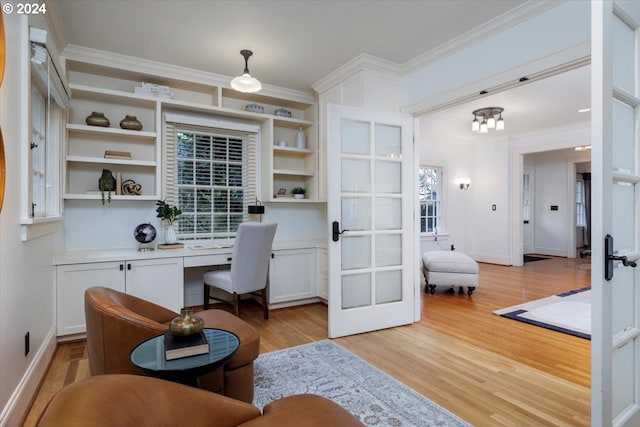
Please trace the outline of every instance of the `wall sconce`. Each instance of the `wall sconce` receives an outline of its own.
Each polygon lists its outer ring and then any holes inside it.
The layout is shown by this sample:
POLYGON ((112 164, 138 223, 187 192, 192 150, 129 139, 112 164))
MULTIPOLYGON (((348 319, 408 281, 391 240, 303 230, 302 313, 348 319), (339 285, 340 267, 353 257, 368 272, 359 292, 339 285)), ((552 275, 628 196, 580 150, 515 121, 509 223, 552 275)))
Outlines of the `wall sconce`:
POLYGON ((461 178, 457 181, 459 181, 459 188, 463 190, 468 190, 470 186, 470 178, 466 177, 462 178, 461 178))

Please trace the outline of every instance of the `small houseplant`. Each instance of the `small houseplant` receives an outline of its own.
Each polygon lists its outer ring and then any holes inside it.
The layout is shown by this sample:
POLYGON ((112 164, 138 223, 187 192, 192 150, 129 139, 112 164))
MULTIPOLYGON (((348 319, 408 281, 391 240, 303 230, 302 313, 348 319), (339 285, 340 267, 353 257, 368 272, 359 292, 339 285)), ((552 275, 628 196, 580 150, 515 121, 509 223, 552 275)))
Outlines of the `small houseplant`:
POLYGON ((292 193, 294 198, 299 199, 301 199, 305 197, 306 189, 303 187, 296 187, 292 189, 291 192, 292 193))
POLYGON ((178 220, 178 219, 182 213, 181 209, 176 206, 168 204, 165 200, 161 200, 156 202, 156 209, 157 217, 162 219, 163 221, 167 223, 167 230, 165 236, 166 243, 173 244, 177 242, 177 238, 173 226, 174 221, 178 220))

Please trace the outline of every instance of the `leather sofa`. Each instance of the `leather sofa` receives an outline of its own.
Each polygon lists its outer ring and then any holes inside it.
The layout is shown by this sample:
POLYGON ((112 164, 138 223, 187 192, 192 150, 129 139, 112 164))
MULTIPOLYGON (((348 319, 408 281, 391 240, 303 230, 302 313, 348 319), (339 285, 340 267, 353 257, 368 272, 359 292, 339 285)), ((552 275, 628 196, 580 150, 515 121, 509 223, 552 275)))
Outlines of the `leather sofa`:
MULTIPOLYGON (((129 358, 130 351, 140 343, 163 332, 169 328, 169 322, 179 314, 145 300, 106 287, 92 287, 85 291, 85 313, 87 332, 87 345, 91 375, 112 374, 138 374, 129 358)), ((240 347, 225 366, 199 378, 202 388, 249 403, 253 401, 254 383, 254 360, 258 357, 260 349, 260 338, 258 332, 246 322, 224 310, 212 309, 196 312, 204 321, 205 327, 224 329, 234 333, 240 338, 240 347)))
POLYGON ((308 394, 298 395, 282 398, 265 406, 262 415, 258 408, 247 403, 203 390, 155 378, 130 375, 101 375, 82 380, 61 389, 48 403, 38 421, 37 427, 166 427, 186 426, 193 427, 263 427, 267 426, 290 427, 364 426, 359 420, 339 405, 321 396, 308 394))

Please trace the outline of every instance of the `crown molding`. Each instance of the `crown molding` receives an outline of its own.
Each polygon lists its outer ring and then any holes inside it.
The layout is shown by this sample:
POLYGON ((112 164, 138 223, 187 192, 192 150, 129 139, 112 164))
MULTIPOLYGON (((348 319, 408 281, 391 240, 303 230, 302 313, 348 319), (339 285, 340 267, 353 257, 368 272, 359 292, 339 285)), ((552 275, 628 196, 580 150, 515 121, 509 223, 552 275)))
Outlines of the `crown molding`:
MULTIPOLYGON (((62 54, 67 61, 74 61, 91 64, 102 67, 123 70, 141 74, 166 78, 194 83, 216 86, 231 89, 230 82, 233 77, 179 66, 140 58, 70 44, 63 50, 62 54)), ((263 88, 258 94, 262 96, 280 98, 303 103, 314 103, 315 99, 312 93, 305 92, 287 88, 263 84, 263 88)))
POLYGON ((423 67, 454 51, 466 47, 506 29, 521 23, 566 1, 567 0, 529 0, 515 8, 498 16, 487 22, 436 48, 402 64, 400 67, 402 74, 406 74, 423 67))
MULTIPOLYGON (((63 47, 67 45, 66 39, 64 35, 64 27, 59 11, 57 7, 57 3, 53 2, 47 2, 47 13, 44 15, 51 34, 56 47, 58 53, 63 47)), ((64 73, 66 70, 59 70, 64 73)))
POLYGON ((401 76, 401 67, 396 63, 368 54, 362 53, 357 56, 311 86, 318 93, 323 93, 339 83, 363 70, 369 70, 400 78, 401 76))

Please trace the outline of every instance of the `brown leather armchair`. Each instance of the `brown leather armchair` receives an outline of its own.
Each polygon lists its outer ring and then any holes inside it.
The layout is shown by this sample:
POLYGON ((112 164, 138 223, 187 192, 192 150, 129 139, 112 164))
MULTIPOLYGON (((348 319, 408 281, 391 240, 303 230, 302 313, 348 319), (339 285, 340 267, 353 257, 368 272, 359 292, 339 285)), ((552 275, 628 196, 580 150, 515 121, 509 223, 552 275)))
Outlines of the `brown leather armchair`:
POLYGON ((289 427, 364 426, 359 420, 339 405, 321 396, 308 394, 285 397, 264 406, 264 416, 255 406, 214 393, 176 383, 149 377, 129 375, 102 375, 85 379, 65 387, 53 397, 41 415, 37 427, 174 427, 178 426, 201 427, 262 427, 266 426, 289 427))
MULTIPOLYGON (((110 374, 133 374, 137 373, 129 358, 130 351, 140 343, 167 330, 170 321, 179 314, 147 301, 106 287, 91 287, 85 293, 85 313, 87 332, 87 343, 91 375, 110 374)), ((198 312, 205 322, 205 327, 224 329, 234 333, 240 338, 240 347, 223 369, 218 369, 200 378, 200 384, 204 388, 248 403, 252 402, 254 389, 254 360, 259 356, 260 336, 253 327, 244 321, 223 310, 212 309, 198 312)))

